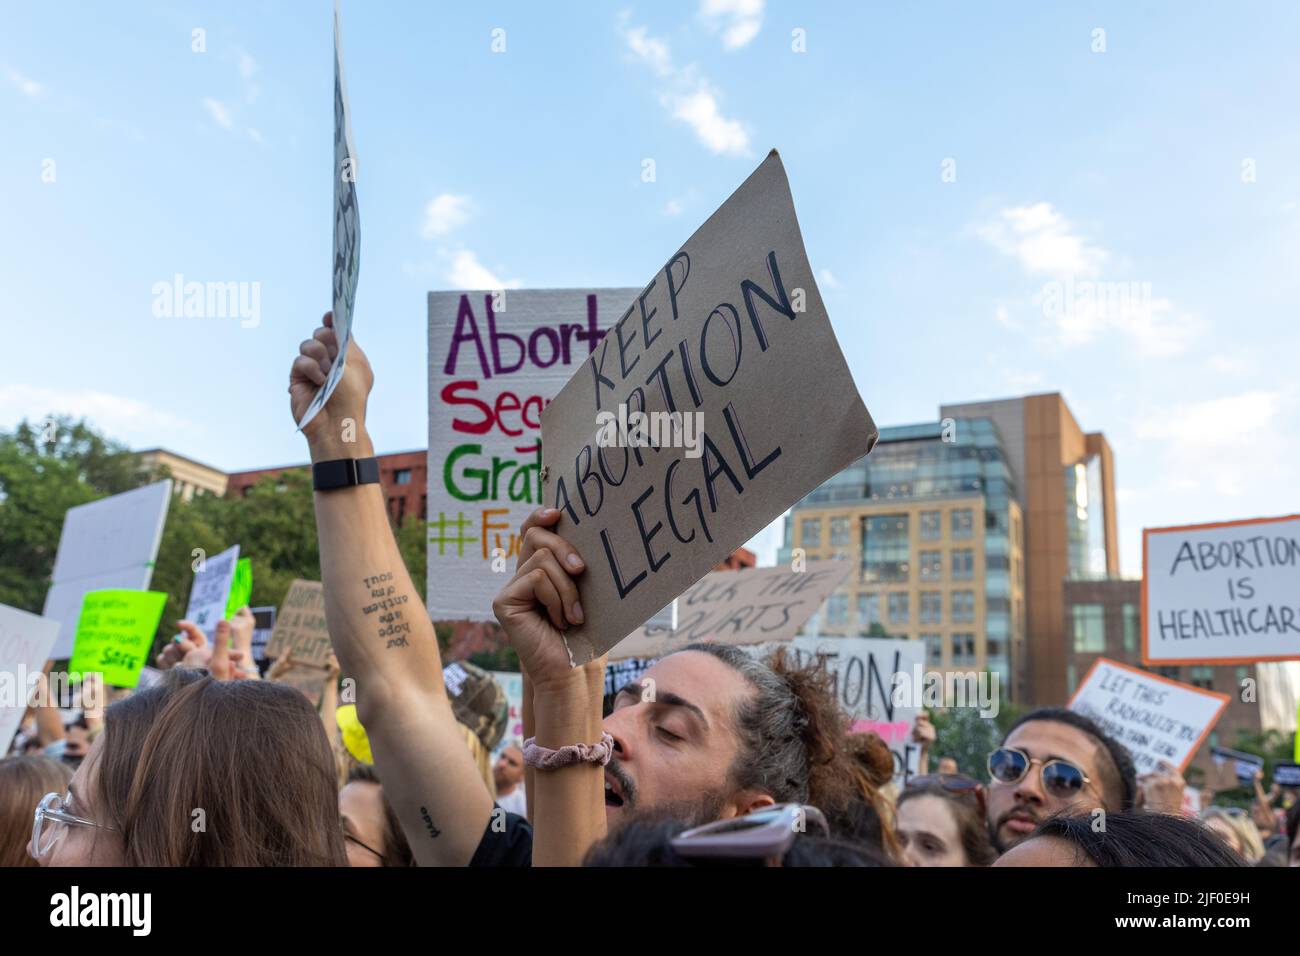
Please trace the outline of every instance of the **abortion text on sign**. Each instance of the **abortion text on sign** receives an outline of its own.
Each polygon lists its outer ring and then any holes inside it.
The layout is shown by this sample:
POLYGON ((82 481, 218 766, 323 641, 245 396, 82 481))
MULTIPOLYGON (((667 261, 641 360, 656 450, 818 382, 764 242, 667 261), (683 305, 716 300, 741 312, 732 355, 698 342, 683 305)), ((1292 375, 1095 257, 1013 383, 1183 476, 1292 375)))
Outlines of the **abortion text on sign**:
POLYGON ((774 151, 653 277, 593 353, 542 414, 545 503, 562 511, 558 530, 584 555, 589 569, 580 582, 585 622, 564 632, 572 661, 580 664, 599 656, 650 618, 816 485, 869 452, 878 433, 856 389, 823 306, 803 245, 784 168, 774 151), (607 444, 600 417, 622 405, 642 415, 702 415, 702 452, 697 458, 688 448, 607 444))

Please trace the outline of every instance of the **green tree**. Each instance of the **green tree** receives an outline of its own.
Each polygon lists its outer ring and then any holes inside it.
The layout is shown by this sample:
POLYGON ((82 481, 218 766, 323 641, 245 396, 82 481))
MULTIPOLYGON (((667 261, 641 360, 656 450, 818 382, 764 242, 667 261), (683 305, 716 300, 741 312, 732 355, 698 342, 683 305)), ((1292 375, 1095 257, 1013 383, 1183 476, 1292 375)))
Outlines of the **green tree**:
POLYGON ((981 781, 987 780, 986 766, 988 754, 1000 744, 1010 727, 1025 712, 1024 708, 1001 700, 996 716, 984 718, 976 707, 936 709, 928 711, 936 729, 936 741, 930 753, 930 770, 935 772, 939 758, 950 757, 956 759, 960 772, 981 781))
POLYGON ((0 603, 38 613, 43 609, 66 512, 73 507, 146 484, 157 476, 142 469, 136 458, 125 446, 102 437, 83 420, 75 422, 67 416, 51 417, 43 427, 23 421, 11 432, 0 433, 0 584, 0 603))

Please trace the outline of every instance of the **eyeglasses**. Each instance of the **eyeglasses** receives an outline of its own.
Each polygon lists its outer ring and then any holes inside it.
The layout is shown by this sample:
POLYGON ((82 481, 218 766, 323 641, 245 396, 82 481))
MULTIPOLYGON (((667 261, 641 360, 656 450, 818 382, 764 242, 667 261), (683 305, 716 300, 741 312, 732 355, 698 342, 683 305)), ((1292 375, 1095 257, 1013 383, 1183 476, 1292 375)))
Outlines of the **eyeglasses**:
POLYGON ((974 796, 980 815, 984 816, 986 811, 985 790, 984 786, 976 780, 961 774, 928 774, 909 778, 905 784, 905 789, 940 788, 957 796, 974 796))
POLYGON ((762 809, 742 817, 717 821, 685 831, 672 839, 671 845, 679 855, 689 858, 738 858, 743 859, 780 858, 790 849, 798 835, 805 832, 809 821, 825 836, 829 836, 829 827, 823 814, 815 807, 786 802, 762 809))
POLYGON ((1045 761, 1031 757, 1019 749, 1001 746, 988 756, 988 771, 992 781, 1007 784, 1018 784, 1029 771, 1034 763, 1041 763, 1041 779, 1044 789, 1053 796, 1062 799, 1069 799, 1080 793, 1093 782, 1077 765, 1060 758, 1053 758, 1045 761))
POLYGON ((65 809, 70 801, 71 794, 60 795, 51 791, 44 796, 35 810, 32 837, 29 847, 29 854, 38 861, 45 857, 66 831, 67 826, 80 826, 111 830, 116 828, 102 824, 71 814, 65 809))

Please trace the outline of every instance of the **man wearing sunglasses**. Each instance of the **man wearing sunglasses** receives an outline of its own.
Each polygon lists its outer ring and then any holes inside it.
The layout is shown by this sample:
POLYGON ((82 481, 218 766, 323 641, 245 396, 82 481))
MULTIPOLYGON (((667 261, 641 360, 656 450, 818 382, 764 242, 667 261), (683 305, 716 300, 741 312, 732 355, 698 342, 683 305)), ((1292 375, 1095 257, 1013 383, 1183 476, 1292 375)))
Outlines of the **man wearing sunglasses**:
POLYGON ((1061 811, 1084 813, 1100 808, 1110 812, 1132 809, 1139 800, 1135 766, 1128 752, 1089 718, 1062 708, 1043 708, 1020 718, 988 760, 990 784, 987 796, 987 817, 991 839, 1000 852, 1004 853, 1028 837, 1041 822, 1061 811))

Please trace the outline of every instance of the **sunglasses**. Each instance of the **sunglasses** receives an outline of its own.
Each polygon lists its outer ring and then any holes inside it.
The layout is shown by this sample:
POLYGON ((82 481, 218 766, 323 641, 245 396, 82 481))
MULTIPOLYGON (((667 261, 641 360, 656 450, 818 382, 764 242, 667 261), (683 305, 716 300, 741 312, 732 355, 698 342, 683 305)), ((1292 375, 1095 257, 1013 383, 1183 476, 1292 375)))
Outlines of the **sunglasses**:
POLYGON ((1080 793, 1093 782, 1077 765, 1060 758, 1054 758, 1044 761, 1034 758, 1016 748, 1000 747, 988 756, 987 768, 992 781, 1005 784, 1017 784, 1025 777, 1035 763, 1041 764, 1041 780, 1044 790, 1058 799, 1069 799, 1080 793))
POLYGON ((823 814, 816 807, 791 803, 768 807, 738 818, 721 820, 685 831, 672 839, 671 845, 679 855, 688 858, 719 858, 752 859, 780 858, 789 850, 800 833, 806 832, 809 823, 824 836, 829 836, 829 827, 823 814))
POLYGON ((905 784, 905 790, 940 788, 959 797, 973 796, 982 817, 986 813, 985 788, 980 782, 961 774, 928 774, 910 777, 905 784))

